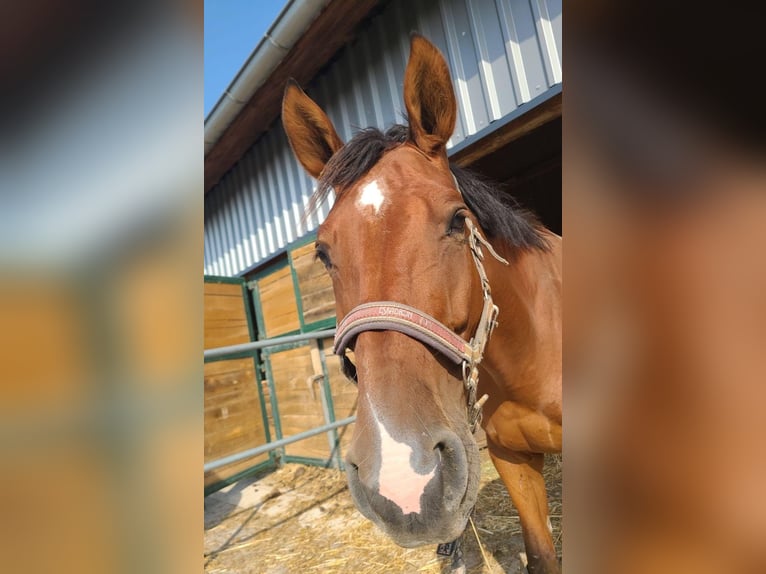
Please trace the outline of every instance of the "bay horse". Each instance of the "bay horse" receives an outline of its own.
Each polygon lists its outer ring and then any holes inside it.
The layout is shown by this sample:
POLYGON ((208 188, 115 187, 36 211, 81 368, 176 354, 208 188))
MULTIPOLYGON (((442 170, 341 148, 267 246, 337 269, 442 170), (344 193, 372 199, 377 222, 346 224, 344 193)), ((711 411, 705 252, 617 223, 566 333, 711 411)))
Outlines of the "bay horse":
POLYGON ((519 513, 530 573, 560 573, 551 533, 543 471, 544 454, 560 452, 562 435, 561 318, 561 238, 544 228, 512 200, 472 174, 449 163, 445 147, 456 125, 456 102, 448 66, 438 49, 420 35, 414 34, 404 80, 404 97, 408 126, 394 126, 384 133, 372 127, 358 132, 345 146, 326 114, 291 80, 284 91, 282 122, 297 160, 319 182, 308 209, 313 208, 334 189, 335 203, 316 234, 316 255, 332 277, 338 322, 335 350, 341 357, 344 371, 357 382, 359 395, 357 422, 346 458, 349 487, 358 509, 402 547, 448 542, 462 535, 477 498, 480 474, 479 451, 472 431, 479 417, 486 434, 489 454, 519 513))

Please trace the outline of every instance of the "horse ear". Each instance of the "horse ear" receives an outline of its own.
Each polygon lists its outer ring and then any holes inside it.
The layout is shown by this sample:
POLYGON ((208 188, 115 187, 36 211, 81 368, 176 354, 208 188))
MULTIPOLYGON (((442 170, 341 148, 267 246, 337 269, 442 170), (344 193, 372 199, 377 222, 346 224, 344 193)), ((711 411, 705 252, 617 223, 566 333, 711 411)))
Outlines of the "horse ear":
POLYGON ((419 34, 411 34, 411 51, 404 78, 404 101, 409 120, 410 138, 425 153, 432 155, 445 151, 446 145, 454 130, 456 119, 456 102, 448 66, 443 56, 435 46, 419 34))
POLYGON ((334 153, 344 145, 328 117, 316 103, 306 95, 294 79, 289 79, 284 93, 282 105, 282 122, 290 144, 295 156, 311 176, 318 178, 327 162, 334 153))

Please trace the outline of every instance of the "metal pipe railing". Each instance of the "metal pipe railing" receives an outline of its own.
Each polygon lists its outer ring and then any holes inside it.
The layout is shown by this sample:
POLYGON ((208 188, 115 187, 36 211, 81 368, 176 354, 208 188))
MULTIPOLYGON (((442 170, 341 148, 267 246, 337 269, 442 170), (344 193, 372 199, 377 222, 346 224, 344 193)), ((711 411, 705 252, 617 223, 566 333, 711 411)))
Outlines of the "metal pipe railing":
POLYGON ((210 349, 204 351, 204 359, 210 359, 221 358, 232 354, 256 350, 279 345, 300 342, 307 340, 324 338, 334 336, 336 329, 329 329, 268 339, 246 343, 210 349))
MULTIPOLYGON (((259 455, 281 447, 352 423, 356 420, 356 415, 341 420, 328 423, 324 425, 250 449, 209 462, 204 465, 204 472, 208 472, 241 460, 259 455)), ((204 359, 217 359, 236 354, 281 345, 334 336, 336 329, 329 329, 293 335, 210 349, 204 351, 204 359)))
POLYGON ((208 472, 229 464, 248 458, 262 454, 281 447, 334 429, 355 422, 357 416, 351 416, 313 429, 274 441, 270 443, 218 459, 204 465, 204 472, 208 472))

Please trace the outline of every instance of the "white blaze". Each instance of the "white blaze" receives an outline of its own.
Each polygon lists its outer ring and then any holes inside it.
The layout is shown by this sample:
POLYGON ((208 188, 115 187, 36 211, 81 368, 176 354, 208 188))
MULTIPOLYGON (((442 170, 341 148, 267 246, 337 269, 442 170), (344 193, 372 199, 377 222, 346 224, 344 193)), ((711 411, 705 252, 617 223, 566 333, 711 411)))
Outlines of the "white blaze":
POLYGON ((356 203, 359 209, 361 210, 368 206, 373 208, 375 215, 377 215, 385 199, 384 195, 377 182, 378 181, 372 181, 364 186, 361 194, 356 203))
POLYGON ((403 442, 396 441, 387 430, 383 423, 379 420, 373 408, 370 408, 378 428, 381 442, 381 463, 378 480, 379 493, 400 507, 404 514, 421 512, 421 504, 420 499, 426 486, 434 476, 436 471, 436 463, 430 472, 425 474, 418 473, 411 465, 412 447, 403 442))

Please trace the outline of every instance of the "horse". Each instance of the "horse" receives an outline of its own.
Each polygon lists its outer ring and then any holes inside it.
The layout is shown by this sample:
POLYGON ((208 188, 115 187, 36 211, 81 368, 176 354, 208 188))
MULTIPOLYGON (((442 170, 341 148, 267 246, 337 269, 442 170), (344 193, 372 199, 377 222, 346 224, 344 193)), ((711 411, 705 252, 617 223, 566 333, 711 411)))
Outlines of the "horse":
POLYGON ((316 235, 316 258, 323 263, 332 280, 338 321, 334 345, 345 373, 358 384, 357 421, 346 457, 347 483, 358 510, 404 548, 450 541, 462 535, 477 499, 481 462, 473 430, 479 419, 486 435, 488 452, 517 509, 521 523, 530 574, 561 572, 553 544, 543 475, 544 454, 561 452, 562 432, 561 319, 561 237, 547 230, 508 196, 470 172, 450 164, 445 147, 455 128, 457 109, 449 68, 440 51, 423 36, 412 34, 403 92, 407 125, 396 125, 384 132, 374 128, 362 129, 345 145, 322 109, 292 80, 287 82, 282 103, 282 122, 295 158, 318 183, 308 208, 315 208, 334 190, 336 200, 316 235))

